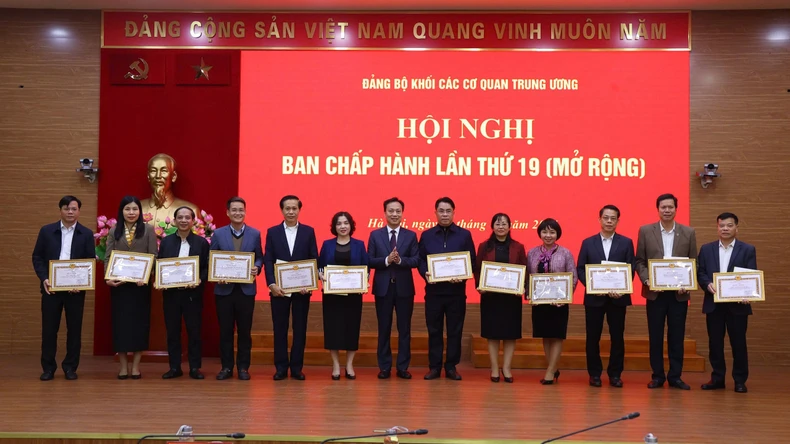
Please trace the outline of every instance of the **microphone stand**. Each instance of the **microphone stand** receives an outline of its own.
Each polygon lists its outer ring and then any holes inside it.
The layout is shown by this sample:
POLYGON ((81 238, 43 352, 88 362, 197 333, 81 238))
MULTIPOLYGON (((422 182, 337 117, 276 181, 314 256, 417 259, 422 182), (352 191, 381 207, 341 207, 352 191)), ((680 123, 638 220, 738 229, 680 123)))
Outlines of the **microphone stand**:
POLYGON ((621 421, 628 420, 636 418, 640 416, 639 412, 634 412, 620 418, 600 424, 577 431, 564 435, 544 441, 540 444, 545 444, 578 434, 591 430, 615 423, 621 421))
POLYGON ((381 433, 365 435, 357 436, 343 437, 329 438, 324 440, 319 444, 324 444, 329 442, 345 440, 350 440, 367 438, 382 437, 387 437, 399 435, 423 435, 428 433, 428 430, 424 429, 419 429, 403 432, 399 432, 395 431, 391 433, 381 433))
POLYGON ((220 438, 243 439, 245 436, 245 434, 236 432, 237 433, 223 434, 201 434, 179 435, 172 434, 154 435, 146 435, 141 437, 136 443, 139 444, 143 441, 149 439, 155 439, 164 438, 168 439, 195 438, 220 438))

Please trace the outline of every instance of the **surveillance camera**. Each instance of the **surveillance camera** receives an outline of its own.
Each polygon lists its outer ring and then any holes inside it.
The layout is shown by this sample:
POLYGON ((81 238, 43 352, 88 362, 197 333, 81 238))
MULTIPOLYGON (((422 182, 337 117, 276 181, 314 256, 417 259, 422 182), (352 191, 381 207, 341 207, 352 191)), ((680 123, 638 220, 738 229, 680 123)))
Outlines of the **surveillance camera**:
POLYGON ((718 166, 717 164, 709 163, 705 165, 705 168, 710 170, 714 170, 718 168, 718 166))
POLYGON ((90 167, 93 163, 93 159, 87 158, 82 158, 80 161, 82 166, 90 167))

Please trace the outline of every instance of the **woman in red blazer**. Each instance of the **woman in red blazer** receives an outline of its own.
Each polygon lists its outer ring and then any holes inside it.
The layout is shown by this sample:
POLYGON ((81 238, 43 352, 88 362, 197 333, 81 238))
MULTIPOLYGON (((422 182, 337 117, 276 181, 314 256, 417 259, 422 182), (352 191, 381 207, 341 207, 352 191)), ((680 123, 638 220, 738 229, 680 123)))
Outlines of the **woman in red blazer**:
MULTIPOLYGON (((502 372, 505 382, 512 383, 513 379, 511 368, 512 359, 515 349, 516 340, 521 338, 522 318, 522 296, 508 294, 488 292, 480 290, 481 296, 480 310, 481 314, 481 335, 488 340, 488 347, 491 365, 491 381, 496 383, 500 381, 498 360, 499 348, 499 340, 503 341, 504 357, 502 372)), ((482 261, 527 265, 527 259, 524 245, 511 238, 510 233, 511 221, 508 215, 503 213, 497 213, 491 220, 492 233, 489 239, 479 245, 476 260, 474 271, 476 287, 479 287, 482 261)))

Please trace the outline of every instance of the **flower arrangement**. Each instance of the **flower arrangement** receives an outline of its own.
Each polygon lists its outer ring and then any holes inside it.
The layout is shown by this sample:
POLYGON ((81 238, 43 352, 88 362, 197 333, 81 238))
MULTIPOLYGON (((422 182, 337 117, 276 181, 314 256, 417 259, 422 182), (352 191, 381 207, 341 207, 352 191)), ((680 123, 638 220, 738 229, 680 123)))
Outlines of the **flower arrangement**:
POLYGON ((94 239, 96 240, 95 253, 97 259, 101 261, 105 260, 107 244, 107 239, 110 229, 114 227, 118 223, 115 218, 108 218, 103 215, 98 217, 97 218, 97 233, 94 234, 94 239))

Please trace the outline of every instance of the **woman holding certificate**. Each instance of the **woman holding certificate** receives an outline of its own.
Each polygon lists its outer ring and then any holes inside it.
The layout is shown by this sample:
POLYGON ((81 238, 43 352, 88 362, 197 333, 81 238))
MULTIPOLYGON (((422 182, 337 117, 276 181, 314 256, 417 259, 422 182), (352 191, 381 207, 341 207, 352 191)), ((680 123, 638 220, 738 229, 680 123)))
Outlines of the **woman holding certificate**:
POLYGON ((132 277, 137 271, 136 266, 123 267, 120 261, 110 264, 114 252, 131 252, 151 255, 147 269, 149 274, 154 257, 157 253, 157 241, 153 228, 144 223, 141 213, 141 203, 137 197, 127 196, 120 201, 117 220, 122 221, 109 231, 105 263, 109 278, 105 281, 110 287, 111 300, 113 349, 118 353, 120 364, 119 379, 127 379, 129 375, 127 353, 133 353, 131 372, 131 379, 141 379, 139 365, 143 350, 148 349, 149 339, 151 290, 148 284, 149 275, 144 272, 132 277))
MULTIPOLYGON (((355 230, 355 222, 348 212, 338 212, 332 217, 331 232, 335 237, 324 242, 320 251, 318 263, 321 279, 324 283, 322 300, 323 316, 324 346, 329 350, 333 361, 332 380, 340 380, 339 350, 347 350, 345 374, 346 379, 356 379, 353 364, 355 354, 359 347, 360 328, 362 312, 362 294, 367 291, 367 274, 368 256, 363 241, 351 237, 355 230), (327 268, 334 266, 353 266, 362 267, 355 286, 354 279, 333 280, 327 268), (339 288, 353 288, 353 290, 342 293, 331 290, 333 283, 339 288)), ((348 269, 345 277, 355 276, 354 270, 348 269)))
MULTIPOLYGON (((569 304, 541 304, 532 306, 533 338, 543 338, 544 351, 548 364, 544 378, 540 380, 541 384, 547 385, 553 384, 555 379, 559 378, 560 373, 557 368, 561 353, 563 342, 566 338, 569 310, 569 304)), ((576 266, 573 256, 569 250, 555 243, 561 238, 562 230, 558 222, 554 219, 549 218, 542 221, 537 228, 538 235, 542 241, 542 245, 532 248, 528 253, 527 257, 529 274, 560 273, 572 273, 573 279, 573 287, 570 292, 574 290, 578 280, 576 266)))
POLYGON ((488 240, 479 245, 474 271, 476 286, 481 295, 480 307, 481 325, 481 336, 487 339, 491 368, 491 382, 500 382, 498 356, 500 339, 503 343, 504 358, 502 372, 505 382, 512 383, 511 364, 517 339, 522 338, 522 303, 521 296, 524 292, 524 273, 519 277, 512 273, 508 275, 510 281, 514 282, 518 288, 519 294, 495 292, 480 289, 488 282, 481 282, 481 273, 484 261, 527 266, 527 259, 524 246, 510 237, 511 220, 507 214, 497 213, 492 219, 491 224, 493 231, 488 240))

